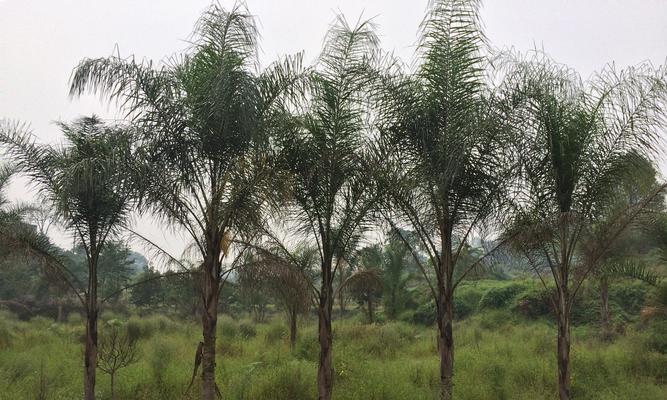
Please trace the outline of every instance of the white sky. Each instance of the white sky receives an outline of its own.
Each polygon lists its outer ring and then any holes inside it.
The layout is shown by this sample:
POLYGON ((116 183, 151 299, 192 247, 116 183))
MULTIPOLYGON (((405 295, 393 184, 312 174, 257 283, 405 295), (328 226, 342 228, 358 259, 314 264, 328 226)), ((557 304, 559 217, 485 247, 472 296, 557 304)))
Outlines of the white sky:
MULTIPOLYGON (((197 18, 210 2, 206 0, 0 0, 0 116, 29 122, 38 138, 46 142, 59 142, 60 134, 53 121, 68 120, 95 112, 110 119, 116 114, 93 97, 70 101, 67 96, 68 81, 73 67, 84 57, 109 56, 117 43, 123 56, 132 55, 158 60, 186 48, 185 42, 197 18)), ((514 47, 521 50, 543 47, 555 60, 570 65, 585 78, 611 61, 622 67, 649 60, 655 64, 664 63, 667 57, 667 0, 485 0, 482 12, 487 35, 494 47, 514 47)), ((410 62, 420 23, 428 0, 247 0, 249 10, 260 19, 262 61, 265 65, 279 56, 305 50, 307 60, 312 60, 319 52, 325 32, 337 12, 342 12, 353 23, 363 14, 363 18, 373 17, 378 25, 384 48, 410 62)), ((173 254, 180 254, 185 245, 182 239, 147 218, 136 222, 137 228, 173 254)), ((29 201, 35 196, 24 180, 17 180, 10 189, 11 198, 29 201)), ((60 245, 69 246, 71 241, 57 231, 53 236, 60 245)), ((233 0, 220 0, 224 7, 231 7, 233 0)))

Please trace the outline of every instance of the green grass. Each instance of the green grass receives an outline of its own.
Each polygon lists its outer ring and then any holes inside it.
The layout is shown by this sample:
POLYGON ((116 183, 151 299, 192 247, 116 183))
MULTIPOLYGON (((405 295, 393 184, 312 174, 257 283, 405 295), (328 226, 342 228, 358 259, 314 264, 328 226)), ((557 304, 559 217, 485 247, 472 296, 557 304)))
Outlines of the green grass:
MULTIPOLYGON (((459 400, 510 399, 552 399, 556 397, 554 351, 555 331, 547 320, 528 320, 504 310, 490 309, 459 322, 455 325, 456 355, 455 395, 459 400)), ((438 365, 434 328, 414 325, 403 322, 391 322, 381 325, 365 325, 357 319, 334 322, 335 400, 367 399, 435 399, 438 388, 438 365)), ((312 399, 316 397, 316 374, 318 351, 315 320, 303 322, 296 350, 291 354, 283 322, 278 319, 255 325, 246 320, 238 321, 223 315, 218 322, 218 382, 225 399, 261 400, 312 399)), ((0 399, 34 399, 41 379, 46 382, 47 399, 76 399, 82 391, 82 324, 75 319, 65 324, 55 324, 43 318, 36 318, 28 322, 17 321, 4 312, 0 317, 0 399)), ((581 326, 574 329, 573 360, 573 390, 575 398, 591 400, 634 399, 667 399, 667 355, 651 350, 647 343, 650 333, 631 327, 611 344, 597 341, 595 327, 581 326)), ((197 398, 198 388, 196 384, 188 398, 183 396, 191 375, 195 349, 200 339, 200 329, 195 323, 175 322, 162 316, 129 319, 139 339, 141 360, 120 372, 117 380, 119 399, 172 399, 197 398)), ((97 388, 100 399, 109 399, 109 378, 99 371, 97 388)))

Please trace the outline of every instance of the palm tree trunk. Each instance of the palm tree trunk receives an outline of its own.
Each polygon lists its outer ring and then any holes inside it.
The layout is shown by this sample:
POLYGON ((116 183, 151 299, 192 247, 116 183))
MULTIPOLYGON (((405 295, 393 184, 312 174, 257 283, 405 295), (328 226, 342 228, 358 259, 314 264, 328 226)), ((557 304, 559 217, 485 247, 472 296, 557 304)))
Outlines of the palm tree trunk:
POLYGON ((291 309, 289 315, 290 330, 289 332, 290 348, 293 352, 294 350, 296 345, 297 337, 297 313, 296 309, 291 309))
POLYGON ((216 331, 218 307, 219 287, 219 252, 212 251, 213 255, 208 256, 203 266, 202 273, 202 332, 203 336, 202 359, 202 400, 216 400, 217 388, 215 380, 216 356, 216 331))
POLYGON ((84 400, 95 400, 96 369, 97 359, 97 345, 98 341, 97 322, 97 310, 95 309, 87 312, 86 323, 86 336, 85 343, 84 366, 84 400))
POLYGON ((345 283, 344 269, 344 265, 343 267, 342 262, 339 261, 339 265, 340 265, 338 273, 339 274, 338 293, 339 302, 340 310, 340 314, 341 318, 343 317, 346 311, 345 305, 346 307, 345 300, 344 291, 341 286, 345 283))
POLYGON ((332 362, 332 320, 333 298, 333 291, 331 286, 331 282, 328 278, 327 274, 325 274, 320 295, 318 314, 319 324, 319 335, 320 351, 317 383, 318 381, 318 400, 330 400, 332 396, 334 374, 332 362))
POLYGON ((368 303, 368 313, 369 323, 371 323, 371 325, 374 321, 374 315, 373 302, 371 297, 369 297, 367 301, 368 303))
POLYGON ((95 392, 98 343, 98 332, 97 321, 98 317, 97 298, 97 259, 95 247, 91 245, 91 252, 92 256, 89 260, 88 292, 86 308, 86 332, 84 358, 84 400, 95 400, 96 397, 95 392))
POLYGON ((57 302, 57 313, 56 322, 60 323, 64 322, 63 308, 63 304, 61 299, 58 299, 57 302))
POLYGON ((440 358, 440 375, 441 387, 440 400, 451 400, 453 395, 453 379, 454 357, 453 326, 453 303, 450 291, 441 286, 438 295, 438 305, 437 309, 438 315, 438 346, 440 358))
POLYGON ((396 290, 397 292, 397 288, 395 286, 391 288, 390 302, 390 306, 388 310, 387 309, 390 319, 393 319, 392 320, 396 319, 397 313, 397 298, 396 300, 397 295, 396 290))
POLYGON ((111 398, 112 400, 116 400, 115 389, 115 372, 110 374, 111 384, 111 398))
POLYGON ((570 326, 569 313, 567 305, 567 294, 563 293, 559 302, 558 319, 557 357, 558 367, 558 387, 560 400, 569 400, 571 391, 570 349, 570 326))
POLYGON ((611 339, 611 313, 609 307, 609 283, 607 277, 603 276, 600 280, 601 311, 601 335, 603 340, 607 340, 611 339))

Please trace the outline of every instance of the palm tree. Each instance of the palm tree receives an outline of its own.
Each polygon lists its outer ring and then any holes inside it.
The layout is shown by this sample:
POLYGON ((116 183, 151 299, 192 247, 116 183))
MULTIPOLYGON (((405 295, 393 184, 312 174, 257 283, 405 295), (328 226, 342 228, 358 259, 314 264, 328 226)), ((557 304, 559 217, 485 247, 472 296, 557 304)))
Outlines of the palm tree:
MULTIPOLYGON (((657 285, 658 277, 647 264, 650 258, 647 252, 651 247, 660 247, 651 234, 660 228, 660 214, 665 206, 663 197, 658 195, 650 205, 651 209, 646 218, 640 218, 632 223, 627 229, 620 233, 618 237, 598 260, 598 265, 592 272, 599 282, 600 298, 600 326, 602 339, 608 340, 612 337, 611 320, 612 316, 609 304, 609 286, 613 280, 622 278, 639 280, 653 286, 657 285)), ((654 191, 658 183, 656 178, 657 172, 652 162, 639 155, 631 154, 632 159, 627 162, 628 170, 618 176, 621 180, 617 184, 610 200, 610 206, 600 209, 601 213, 595 216, 596 221, 594 229, 583 236, 581 245, 582 251, 589 258, 594 255, 586 254, 596 249, 598 231, 603 229, 615 219, 622 210, 639 202, 654 191)))
POLYGON ((304 243, 300 243, 289 247, 282 241, 278 241, 275 237, 270 237, 268 241, 259 245, 252 245, 252 261, 248 263, 238 272, 246 278, 254 282, 263 290, 277 300, 285 312, 289 327, 289 339, 291 351, 295 349, 297 338, 298 318, 307 313, 314 302, 315 290, 315 281, 314 270, 317 266, 318 256, 317 249, 304 243))
POLYGON ((419 64, 414 75, 388 74, 384 80, 384 90, 378 111, 382 116, 379 128, 382 136, 381 151, 386 161, 384 173, 379 178, 387 194, 381 213, 408 248, 428 285, 436 305, 440 362, 441 399, 452 399, 454 364, 454 340, 452 331, 454 291, 462 280, 485 259, 486 254, 466 265, 461 256, 472 234, 480 231, 501 203, 510 165, 505 153, 505 137, 498 121, 501 116, 494 106, 485 76, 486 61, 483 53, 486 42, 479 19, 479 1, 457 0, 431 1, 429 13, 422 24, 418 55, 419 64), (415 232, 419 246, 412 245, 401 232, 404 225, 415 232), (422 260, 422 254, 427 254, 426 261, 422 260))
POLYGON ((516 134, 513 145, 520 163, 514 196, 516 211, 516 222, 512 233, 545 287, 547 278, 544 273, 550 274, 557 288, 552 299, 558 326, 557 358, 559 395, 562 400, 571 399, 570 334, 570 313, 573 302, 583 283, 600 265, 610 248, 633 221, 648 211, 664 190, 666 185, 658 185, 635 202, 619 209, 614 207, 614 195, 624 173, 638 166, 658 145, 665 120, 664 110, 667 93, 666 68, 655 70, 647 64, 617 72, 611 67, 584 83, 575 72, 552 61, 539 52, 531 57, 510 57, 508 76, 504 84, 508 93, 506 97, 514 110, 516 134), (584 237, 593 238, 584 253, 582 246, 584 237), (608 215, 604 224, 598 217, 608 215))
POLYGON ((390 236, 388 242, 384 247, 382 257, 382 272, 384 293, 383 294, 384 309, 389 319, 396 319, 401 311, 405 308, 405 304, 408 299, 408 285, 412 279, 412 274, 409 269, 412 265, 410 264, 411 256, 407 247, 394 232, 390 232, 390 236))
POLYGON ((382 272, 376 267, 364 266, 355 270, 344 282, 340 290, 344 290, 348 291, 359 301, 361 305, 366 304, 366 310, 369 324, 375 323, 375 300, 381 296, 383 288, 382 272))
POLYGON ((371 177, 375 164, 368 150, 368 92, 374 80, 374 66, 378 41, 370 21, 362 22, 351 28, 342 16, 337 21, 327 33, 323 51, 308 78, 307 94, 293 116, 292 127, 280 137, 283 165, 289 176, 292 201, 288 204, 303 233, 318 247, 321 277, 320 287, 317 291, 320 347, 318 374, 318 387, 319 399, 330 400, 334 383, 332 341, 332 309, 334 301, 333 283, 341 261, 348 257, 356 240, 367 228, 368 214, 376 194, 371 177))
POLYGON ((27 243, 32 252, 40 254, 53 265, 58 277, 72 288, 84 307, 86 316, 86 331, 84 365, 84 396, 86 400, 95 399, 95 388, 98 344, 98 331, 97 326, 99 305, 98 294, 98 263, 100 255, 108 241, 112 239, 127 222, 136 194, 131 163, 135 155, 133 136, 130 131, 117 127, 105 126, 96 116, 79 119, 72 124, 60 123, 66 141, 65 145, 58 147, 37 144, 31 134, 19 124, 5 124, 0 127, 0 141, 15 160, 18 170, 26 174, 37 187, 55 211, 65 227, 85 250, 87 266, 87 283, 82 283, 66 266, 64 262, 53 255, 58 255, 43 235, 19 234, 21 242, 27 243))
POLYGON ((214 399, 218 390, 215 381, 215 350, 217 315, 221 286, 235 263, 228 257, 234 248, 227 249, 233 238, 251 235, 254 228, 263 223, 264 211, 272 204, 271 197, 281 179, 273 178, 272 157, 268 137, 282 119, 285 96, 289 94, 300 67, 300 57, 287 58, 283 62, 274 64, 262 73, 257 73, 257 30, 253 17, 239 4, 228 12, 215 3, 198 20, 191 40, 192 45, 184 55, 170 58, 168 63, 158 66, 148 61, 143 62, 117 57, 83 60, 76 69, 72 79, 71 94, 77 96, 88 90, 102 94, 119 103, 137 128, 142 131, 144 180, 143 208, 161 217, 168 223, 186 232, 193 242, 200 261, 202 320, 202 399, 214 399))
MULTIPOLYGON (((338 265, 337 276, 338 281, 334 292, 338 295, 339 302, 340 316, 342 319, 346 313, 347 294, 344 288, 345 281, 354 273, 354 258, 355 260, 360 237, 356 234, 351 240, 348 246, 349 249, 337 249, 334 255, 335 263, 338 265), (338 253, 342 251, 342 255, 338 253)), ((334 235, 337 233, 334 229, 334 235)))

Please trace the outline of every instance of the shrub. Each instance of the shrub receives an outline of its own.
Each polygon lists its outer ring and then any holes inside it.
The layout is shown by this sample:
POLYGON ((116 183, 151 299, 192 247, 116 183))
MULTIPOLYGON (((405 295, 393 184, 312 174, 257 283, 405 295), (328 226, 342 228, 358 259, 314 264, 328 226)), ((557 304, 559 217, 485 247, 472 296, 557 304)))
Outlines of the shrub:
POLYGON ((415 310, 405 310, 398 315, 397 320, 402 322, 409 323, 413 323, 414 321, 415 310))
POLYGON ((317 361, 319 356, 319 349, 320 351, 317 335, 309 331, 303 333, 298 340, 295 350, 295 355, 300 358, 305 360, 312 361, 317 361))
POLYGON ((250 400, 281 400, 285 399, 296 400, 305 400, 315 398, 316 394, 311 383, 314 378, 312 376, 312 368, 302 368, 300 362, 291 362, 281 366, 267 370, 263 370, 261 374, 254 374, 250 371, 247 375, 249 382, 235 389, 235 398, 240 398, 250 400))
POLYGON ((551 291, 541 287, 537 287, 528 290, 518 295, 515 299, 512 309, 522 315, 531 318, 536 318, 552 314, 552 308, 550 300, 551 291))
POLYGON ((30 319, 30 323, 44 329, 48 329, 53 323, 52 319, 41 316, 36 316, 30 319))
POLYGON ((174 349, 167 341, 160 339, 152 342, 152 351, 150 355, 149 362, 154 380, 159 385, 165 381, 165 373, 174 356, 174 349))
POLYGON ((217 351, 219 355, 231 357, 239 357, 244 354, 244 350, 242 345, 236 340, 217 340, 217 351))
POLYGON ((0 319, 0 350, 8 349, 11 345, 14 337, 10 324, 3 319, 0 319))
POLYGON ((454 317, 457 319, 462 319, 472 314, 474 310, 474 306, 473 306, 464 300, 458 297, 454 297, 454 317))
POLYGON ((107 311, 102 312, 100 318, 101 321, 104 321, 117 320, 122 318, 117 314, 112 311, 105 310, 107 311))
POLYGON ((512 315, 509 311, 505 310, 488 310, 481 314, 479 318, 479 326, 484 329, 489 330, 497 330, 502 327, 512 326, 512 315))
POLYGON ((609 296, 610 302, 616 303, 622 310, 629 314, 634 315, 638 314, 645 302, 647 296, 648 290, 645 284, 636 282, 634 283, 629 283, 614 284, 610 285, 609 292, 609 296))
POLYGON ((366 336, 363 345, 365 351, 374 357, 390 357, 396 354, 397 349, 401 347, 403 342, 400 335, 395 331, 391 329, 378 329, 378 331, 374 334, 366 336))
POLYGON ((239 332, 239 327, 237 322, 230 317, 226 316, 222 316, 218 321, 218 327, 220 334, 223 338, 232 339, 238 336, 239 332))
POLYGON ((2 370, 4 370, 4 375, 10 384, 12 384, 25 378, 34 372, 35 367, 29 359, 24 355, 20 354, 16 354, 12 357, 3 361, 2 370))
POLYGON ((126 326, 128 337, 134 341, 140 339, 148 339, 158 332, 164 333, 165 332, 174 331, 179 329, 179 325, 163 315, 155 315, 157 316, 143 317, 141 318, 133 316, 127 321, 126 326))
POLYGON ((511 304, 512 300, 522 292, 526 290, 525 285, 513 283, 506 286, 492 287, 481 297, 478 308, 483 309, 487 308, 492 309, 496 309, 505 307, 511 304))
POLYGON ((287 336, 287 330, 283 323, 273 323, 268 326, 265 335, 265 340, 268 344, 272 344, 276 343, 280 341, 287 336))
POLYGON ((67 322, 71 324, 78 324, 82 323, 83 319, 82 315, 80 313, 76 312, 71 312, 67 317, 67 322))
POLYGON ((600 319, 600 303, 599 299, 585 296, 578 296, 574 302, 571 311, 571 321, 573 325, 579 325, 593 323, 597 323, 600 319))
POLYGON ((238 327, 239 333, 242 337, 247 339, 255 337, 257 333, 256 328, 254 324, 250 322, 245 321, 240 323, 238 327))
POLYGON ((133 341, 135 341, 143 337, 142 328, 140 320, 132 316, 126 323, 126 330, 129 338, 133 341))
POLYGON ((647 348, 651 350, 658 352, 662 354, 667 354, 667 320, 658 320, 652 321, 649 330, 649 335, 646 341, 647 348))
POLYGON ((485 294, 486 290, 481 282, 463 282, 457 290, 454 297, 459 299, 474 311, 477 307, 481 299, 485 294))
POLYGON ((427 302, 420 305, 415 311, 413 315, 413 323, 429 326, 433 325, 436 321, 437 315, 435 304, 432 300, 427 302))

